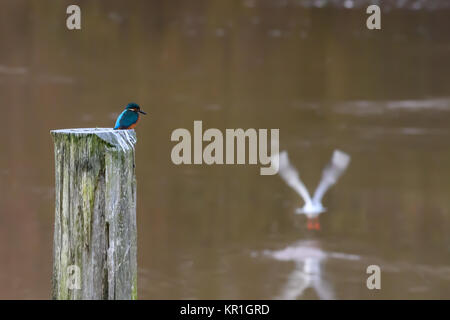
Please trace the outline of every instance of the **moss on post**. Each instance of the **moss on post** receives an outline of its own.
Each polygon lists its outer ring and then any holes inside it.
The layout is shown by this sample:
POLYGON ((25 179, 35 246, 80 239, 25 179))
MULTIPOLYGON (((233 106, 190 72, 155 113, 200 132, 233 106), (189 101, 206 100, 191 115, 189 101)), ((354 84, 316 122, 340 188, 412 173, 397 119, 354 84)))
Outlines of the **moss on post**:
POLYGON ((72 129, 51 131, 54 140, 55 150, 56 201, 55 210, 52 289, 52 299, 137 299, 137 262, 136 253, 137 249, 136 218, 136 183, 134 165, 136 136, 134 130, 118 130, 98 129, 72 129))

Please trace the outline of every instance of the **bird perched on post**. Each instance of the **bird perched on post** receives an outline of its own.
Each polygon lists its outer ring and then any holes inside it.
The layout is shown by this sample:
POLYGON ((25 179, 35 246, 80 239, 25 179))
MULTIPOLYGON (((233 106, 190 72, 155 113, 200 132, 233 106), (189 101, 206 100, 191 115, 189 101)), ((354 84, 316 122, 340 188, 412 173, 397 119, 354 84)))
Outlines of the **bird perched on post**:
POLYGON ((123 129, 133 129, 136 125, 139 120, 140 116, 139 112, 140 113, 146 115, 146 113, 145 112, 141 110, 139 105, 135 103, 129 103, 126 107, 124 111, 120 114, 116 121, 115 125, 114 130, 123 129))

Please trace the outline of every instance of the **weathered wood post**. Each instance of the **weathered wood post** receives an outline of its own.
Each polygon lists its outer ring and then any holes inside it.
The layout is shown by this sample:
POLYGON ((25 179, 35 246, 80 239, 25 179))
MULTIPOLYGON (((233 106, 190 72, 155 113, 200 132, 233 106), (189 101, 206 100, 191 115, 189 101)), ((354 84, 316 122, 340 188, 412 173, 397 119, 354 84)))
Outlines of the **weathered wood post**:
POLYGON ((71 129, 50 131, 53 137, 55 149, 56 194, 53 259, 52 299, 137 299, 137 254, 136 205, 135 153, 134 148, 136 137, 134 130, 97 129, 71 129))

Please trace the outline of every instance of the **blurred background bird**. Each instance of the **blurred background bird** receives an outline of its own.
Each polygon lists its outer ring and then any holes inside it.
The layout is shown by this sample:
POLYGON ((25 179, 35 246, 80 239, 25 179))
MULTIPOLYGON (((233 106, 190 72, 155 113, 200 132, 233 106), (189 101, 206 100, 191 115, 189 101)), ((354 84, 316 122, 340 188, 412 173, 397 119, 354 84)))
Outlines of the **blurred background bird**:
POLYGON ((141 110, 139 105, 135 103, 129 103, 126 107, 124 111, 120 114, 116 121, 115 125, 114 130, 123 129, 132 129, 136 126, 138 122, 140 117, 140 113, 146 115, 146 113, 145 112, 141 110))
POLYGON ((327 210, 322 206, 322 199, 327 190, 336 183, 339 177, 341 176, 348 166, 350 161, 350 156, 342 151, 335 150, 332 156, 331 162, 324 168, 321 181, 316 189, 312 199, 307 189, 301 180, 298 171, 293 167, 289 161, 288 155, 286 151, 280 152, 278 159, 274 156, 274 161, 278 161, 279 173, 280 177, 302 197, 305 203, 303 207, 296 210, 296 214, 305 214, 308 219, 307 229, 311 229, 320 230, 320 225, 318 216, 327 210))

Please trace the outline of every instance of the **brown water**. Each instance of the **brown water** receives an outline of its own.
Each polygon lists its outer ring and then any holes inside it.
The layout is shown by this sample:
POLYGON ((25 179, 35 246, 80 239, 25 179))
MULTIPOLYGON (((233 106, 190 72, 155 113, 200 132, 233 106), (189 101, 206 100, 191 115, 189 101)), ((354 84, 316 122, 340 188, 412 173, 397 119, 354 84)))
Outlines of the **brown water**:
POLYGON ((330 298, 345 299, 450 298, 450 11, 444 0, 422 10, 423 1, 387 2, 380 32, 365 29, 365 2, 346 1, 349 10, 340 5, 321 5, 324 1, 133 1, 79 1, 82 11, 82 31, 68 31, 65 27, 67 1, 0 1, 0 106, 1 110, 0 177, 0 298, 50 298, 54 201, 53 147, 49 129, 111 126, 124 104, 136 100, 149 115, 137 127, 138 233, 139 297, 143 299, 164 298, 265 298, 330 298), (192 129, 194 120, 202 120, 204 128, 280 128, 280 148, 286 149, 309 189, 316 185, 335 147, 350 153, 352 160, 347 172, 323 199, 328 211, 321 216, 322 231, 307 231, 304 217, 293 213, 303 202, 278 176, 259 176, 259 166, 175 166, 170 160, 171 132, 178 127, 192 129), (373 263, 382 267, 381 291, 366 289, 366 268, 373 263))

